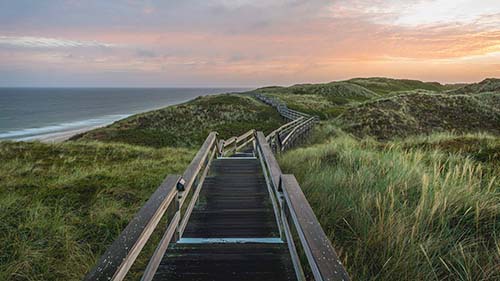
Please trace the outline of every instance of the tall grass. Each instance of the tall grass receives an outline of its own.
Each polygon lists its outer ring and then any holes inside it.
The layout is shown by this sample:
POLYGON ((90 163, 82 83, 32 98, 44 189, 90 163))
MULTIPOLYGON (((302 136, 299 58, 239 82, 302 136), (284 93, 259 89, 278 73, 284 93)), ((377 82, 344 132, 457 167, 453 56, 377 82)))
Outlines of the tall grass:
POLYGON ((279 159, 284 171, 295 174, 323 227, 333 242, 354 280, 500 280, 500 184, 494 173, 486 173, 485 165, 491 163, 482 163, 460 153, 412 146, 412 141, 382 144, 373 140, 359 141, 341 134, 327 142, 288 152, 279 159))
POLYGON ((97 260, 107 247, 118 235, 161 182, 167 174, 181 173, 194 155, 194 151, 185 149, 152 149, 124 145, 96 143, 66 143, 62 144, 20 143, 1 142, 0 147, 0 216, 0 280, 81 280, 86 272, 95 265, 97 260))

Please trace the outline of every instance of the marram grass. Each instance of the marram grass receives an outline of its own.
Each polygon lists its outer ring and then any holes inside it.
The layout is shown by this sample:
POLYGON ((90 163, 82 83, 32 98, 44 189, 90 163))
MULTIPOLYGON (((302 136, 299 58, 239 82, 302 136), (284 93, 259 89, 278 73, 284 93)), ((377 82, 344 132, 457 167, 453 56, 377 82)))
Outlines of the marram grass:
MULTIPOLYGON (((0 280, 81 280, 87 271, 91 269, 110 243, 115 240, 134 215, 156 189, 167 174, 182 173, 194 155, 194 150, 175 148, 155 149, 118 144, 105 144, 96 142, 51 144, 14 142, 0 142, 0 280)), ((143 264, 148 259, 137 261, 143 264)))
MULTIPOLYGON (((383 144, 372 140, 358 141, 343 134, 325 143, 291 151, 283 155, 279 159, 284 172, 295 174, 323 227, 334 244, 353 280, 500 280, 500 191, 499 180, 487 165, 457 152, 452 153, 436 149, 412 148, 409 144, 420 140, 411 140, 407 142, 383 144)), ((438 136, 442 141, 446 136, 438 136)))

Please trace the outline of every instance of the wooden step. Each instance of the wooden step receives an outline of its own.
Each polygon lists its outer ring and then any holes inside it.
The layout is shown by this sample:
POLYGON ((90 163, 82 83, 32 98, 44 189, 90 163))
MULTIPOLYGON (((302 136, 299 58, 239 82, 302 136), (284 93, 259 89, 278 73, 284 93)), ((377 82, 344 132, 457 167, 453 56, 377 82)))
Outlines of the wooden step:
POLYGON ((187 238, 248 238, 257 237, 262 238, 279 236, 279 231, 276 222, 265 179, 262 173, 260 163, 255 159, 217 159, 212 164, 211 176, 206 178, 199 196, 199 201, 192 213, 183 235, 187 238))
POLYGON ((278 244, 252 243, 240 244, 237 243, 233 244, 173 244, 167 251, 156 273, 154 280, 174 280, 211 281, 215 280, 222 281, 228 280, 235 281, 247 281, 256 280, 261 281, 272 280, 281 281, 296 280, 287 246, 284 243, 278 244))

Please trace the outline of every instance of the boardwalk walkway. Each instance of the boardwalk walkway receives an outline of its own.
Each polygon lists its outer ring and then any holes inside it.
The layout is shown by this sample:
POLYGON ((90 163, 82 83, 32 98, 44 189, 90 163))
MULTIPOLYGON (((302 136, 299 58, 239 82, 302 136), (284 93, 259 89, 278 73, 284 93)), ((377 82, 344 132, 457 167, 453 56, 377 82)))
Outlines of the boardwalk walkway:
POLYGON ((215 132, 210 134, 193 160, 182 176, 170 175, 162 184, 118 238, 108 249, 94 269, 87 274, 84 280, 123 280, 135 260, 161 219, 166 219, 169 223, 140 280, 279 280, 350 280, 293 175, 283 175, 274 155, 295 145, 305 137, 316 121, 315 117, 287 109, 286 105, 264 96, 256 96, 262 101, 276 108, 288 122, 268 135, 252 130, 240 136, 220 141, 215 132))

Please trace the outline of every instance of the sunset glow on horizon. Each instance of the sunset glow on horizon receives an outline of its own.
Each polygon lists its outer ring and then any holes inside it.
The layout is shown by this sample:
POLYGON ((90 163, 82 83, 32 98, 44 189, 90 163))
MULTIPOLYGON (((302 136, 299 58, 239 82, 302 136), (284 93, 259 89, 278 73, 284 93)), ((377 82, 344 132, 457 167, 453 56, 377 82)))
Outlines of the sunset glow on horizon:
POLYGON ((379 76, 425 80, 446 83, 479 81, 488 77, 500 77, 500 0, 471 1, 461 0, 370 1, 366 0, 307 1, 289 0, 265 1, 261 0, 153 1, 97 1, 56 0, 38 1, 23 0, 15 1, 0 0, 0 86, 111 86, 118 87, 141 86, 243 86, 286 85, 308 82, 324 82, 359 77, 379 76))

